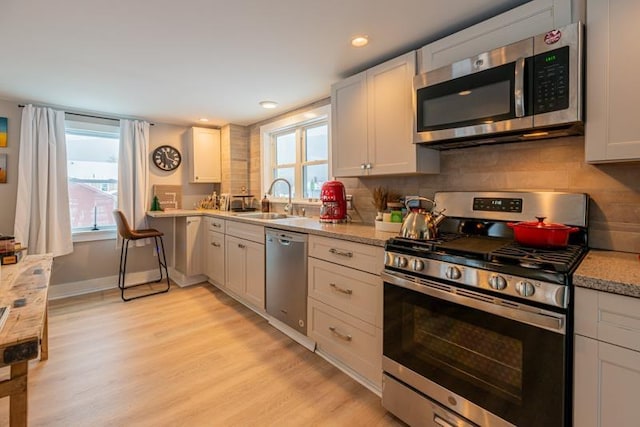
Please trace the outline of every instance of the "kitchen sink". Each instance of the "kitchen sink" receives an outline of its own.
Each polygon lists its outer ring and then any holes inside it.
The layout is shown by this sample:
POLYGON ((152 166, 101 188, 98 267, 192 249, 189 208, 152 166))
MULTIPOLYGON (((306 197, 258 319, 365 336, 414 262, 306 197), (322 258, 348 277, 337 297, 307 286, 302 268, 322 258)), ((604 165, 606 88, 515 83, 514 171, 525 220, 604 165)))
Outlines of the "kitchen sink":
POLYGON ((300 218, 295 216, 281 213, 269 212, 270 213, 256 212, 249 213, 237 213, 234 215, 244 218, 270 220, 300 218))

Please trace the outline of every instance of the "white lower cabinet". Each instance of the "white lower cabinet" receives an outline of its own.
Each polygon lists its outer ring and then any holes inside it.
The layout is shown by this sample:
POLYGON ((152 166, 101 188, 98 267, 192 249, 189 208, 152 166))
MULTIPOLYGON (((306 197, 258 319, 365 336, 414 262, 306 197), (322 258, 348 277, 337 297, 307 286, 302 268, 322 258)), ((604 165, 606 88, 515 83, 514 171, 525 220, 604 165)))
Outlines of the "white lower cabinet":
POLYGON ((206 255, 207 259, 206 266, 206 273, 210 281, 220 286, 224 286, 225 282, 224 247, 225 249, 224 234, 224 221, 216 218, 207 218, 209 225, 207 232, 207 246, 206 255))
POLYGON ((367 385, 376 390, 381 389, 382 331, 382 282, 379 273, 384 264, 384 250, 380 247, 311 235, 309 239, 308 278, 308 336, 316 341, 318 350, 342 367, 355 374, 367 385))
POLYGON ((247 303, 261 311, 265 310, 265 262, 264 227, 228 221, 226 226, 225 247, 225 288, 247 303))
POLYGON ((634 427, 640 425, 640 406, 637 401, 640 394, 640 299, 576 287, 575 347, 574 382, 574 425, 582 427, 634 427))
POLYGON ((202 222, 202 217, 198 216, 191 216, 189 217, 180 217, 176 218, 175 246, 176 247, 175 268, 186 277, 196 276, 204 274, 203 261, 203 235, 201 226, 202 222))
POLYGON ((309 327, 308 335, 316 341, 318 347, 347 365, 351 369, 364 377, 376 385, 381 385, 382 330, 373 325, 358 319, 312 298, 309 301, 308 317, 309 327))

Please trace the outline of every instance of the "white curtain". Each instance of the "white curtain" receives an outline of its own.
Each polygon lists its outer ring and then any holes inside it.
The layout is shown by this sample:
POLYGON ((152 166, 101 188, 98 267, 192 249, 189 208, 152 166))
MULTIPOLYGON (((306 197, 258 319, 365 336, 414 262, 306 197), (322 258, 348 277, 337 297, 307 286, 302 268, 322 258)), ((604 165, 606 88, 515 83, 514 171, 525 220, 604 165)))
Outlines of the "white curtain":
MULTIPOLYGON (((148 160, 149 154, 149 122, 121 119, 120 125, 119 171, 118 176, 118 208, 123 212, 131 227, 135 229, 146 228, 146 214, 149 197, 149 165, 148 160)), ((146 239, 136 241, 137 246, 141 246, 145 244, 146 239)))
POLYGON ((30 254, 52 253, 55 257, 73 252, 68 188, 64 112, 26 104, 22 112, 17 197, 14 232, 16 240, 27 246, 30 254))

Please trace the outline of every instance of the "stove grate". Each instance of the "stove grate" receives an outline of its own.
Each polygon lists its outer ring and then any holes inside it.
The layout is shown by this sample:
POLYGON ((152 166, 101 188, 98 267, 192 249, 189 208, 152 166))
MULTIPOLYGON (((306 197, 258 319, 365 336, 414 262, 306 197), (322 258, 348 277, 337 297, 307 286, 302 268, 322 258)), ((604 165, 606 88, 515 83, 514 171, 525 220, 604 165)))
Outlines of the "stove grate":
POLYGON ((492 258, 499 261, 504 260, 509 260, 517 262, 524 266, 530 265, 534 268, 552 269, 555 271, 564 273, 570 271, 575 264, 579 261, 584 251, 584 247, 577 245, 570 245, 565 248, 557 249, 549 249, 525 247, 514 242, 512 242, 494 251, 490 254, 492 258))

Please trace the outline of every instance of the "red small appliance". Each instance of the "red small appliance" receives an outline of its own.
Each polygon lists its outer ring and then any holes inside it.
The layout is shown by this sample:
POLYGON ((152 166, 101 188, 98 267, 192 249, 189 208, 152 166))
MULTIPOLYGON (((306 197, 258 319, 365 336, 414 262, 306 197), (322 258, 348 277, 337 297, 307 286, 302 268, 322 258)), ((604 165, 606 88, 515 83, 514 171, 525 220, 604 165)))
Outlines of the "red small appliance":
POLYGON ((320 196, 322 204, 320 211, 320 222, 338 223, 347 221, 347 206, 346 191, 344 185, 339 181, 333 181, 326 181, 322 186, 320 196))

